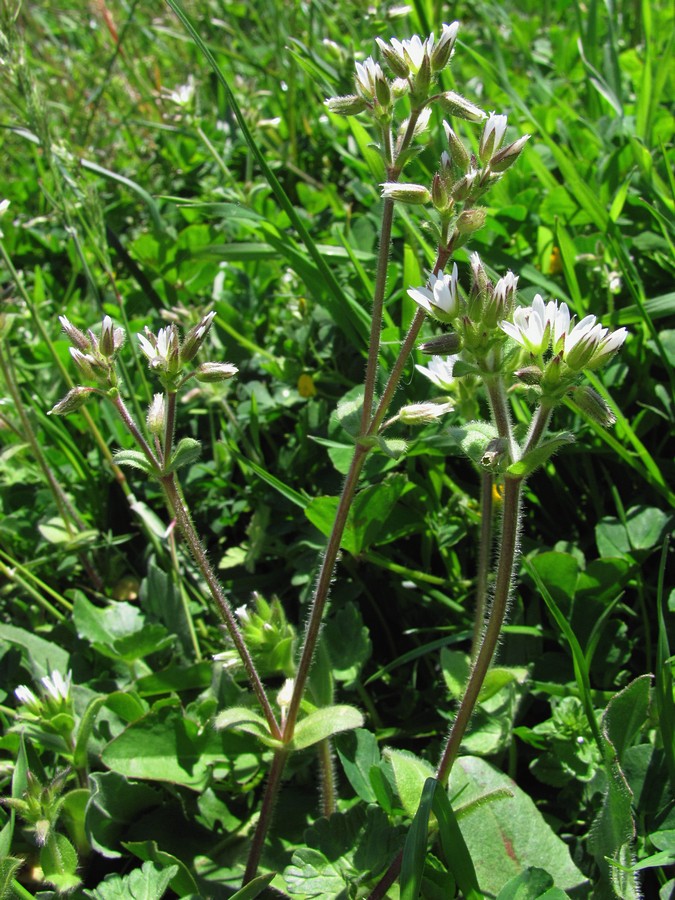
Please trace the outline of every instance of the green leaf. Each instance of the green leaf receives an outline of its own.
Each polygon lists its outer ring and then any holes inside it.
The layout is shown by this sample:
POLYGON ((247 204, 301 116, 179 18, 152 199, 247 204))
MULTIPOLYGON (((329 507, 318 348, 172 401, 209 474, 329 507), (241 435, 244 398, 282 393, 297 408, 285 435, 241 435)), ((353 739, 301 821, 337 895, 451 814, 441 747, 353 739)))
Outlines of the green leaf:
POLYGON ((335 705, 315 710, 297 723, 293 738, 289 745, 289 749, 298 750, 308 747, 337 733, 357 728, 363 725, 364 718, 361 712, 353 707, 345 705, 335 705))
POLYGON ((329 619, 324 629, 322 636, 326 642, 334 676, 337 681, 344 682, 347 688, 358 678, 362 668, 371 656, 372 648, 368 629, 364 624, 359 608, 351 602, 329 619))
POLYGON ((152 653, 158 652, 172 645, 173 638, 164 626, 157 623, 148 624, 140 610, 131 604, 125 602, 111 601, 103 608, 91 604, 82 593, 78 591, 73 608, 73 616, 78 635, 90 641, 101 654, 115 660, 120 659, 129 664, 152 653))
POLYGON ((463 804, 471 803, 476 799, 496 791, 508 790, 512 797, 481 805, 478 813, 462 816, 461 830, 475 867, 478 883, 485 894, 498 894, 507 882, 528 866, 538 866, 544 860, 555 885, 566 891, 585 883, 584 877, 571 860, 568 848, 553 832, 531 799, 512 780, 485 761, 475 757, 460 757, 455 764, 450 780, 449 790, 450 796, 460 796, 463 804))
MULTIPOLYGON (((163 705, 131 724, 105 747, 102 754, 102 761, 110 769, 127 777, 169 782, 182 785, 197 791, 202 790, 210 779, 212 768, 229 770, 228 758, 233 748, 242 749, 242 738, 235 734, 218 732, 208 727, 202 728, 184 715, 182 709, 163 705)), ((245 747, 250 751, 250 743, 243 743, 245 747)))
POLYGON ((195 439, 185 437, 180 440, 176 447, 166 470, 168 474, 176 471, 180 468, 193 463, 197 461, 201 454, 201 443, 195 439))
POLYGON ((177 865, 164 868, 151 862, 145 862, 142 867, 136 869, 124 876, 116 874, 109 875, 93 890, 84 892, 86 896, 95 900, 155 900, 161 900, 178 870, 177 865))
POLYGON ((134 450, 119 450, 114 453, 113 458, 115 463, 120 466, 126 466, 140 470, 150 475, 158 475, 159 473, 147 458, 143 452, 134 450))
POLYGON ((148 810, 160 806, 163 796, 157 788, 141 782, 131 782, 125 777, 115 772, 97 772, 90 775, 91 797, 85 813, 85 827, 88 839, 93 849, 103 856, 109 858, 120 858, 120 841, 128 832, 130 825, 148 810))
POLYGON ((216 717, 214 725, 217 730, 224 730, 229 729, 252 735, 269 747, 279 747, 280 743, 271 736, 267 722, 263 715, 246 707, 231 707, 219 713, 216 717))
POLYGON ((635 506, 628 510, 624 520, 611 517, 602 518, 596 527, 596 540, 599 552, 602 557, 610 557, 630 555, 636 551, 650 551, 660 546, 666 533, 672 526, 672 517, 656 507, 635 506))
POLYGON ((601 731, 607 775, 607 787, 601 810, 593 824, 589 841, 589 848, 593 852, 605 882, 610 881, 619 897, 631 900, 640 896, 640 889, 635 874, 625 869, 631 867, 633 860, 632 844, 636 833, 633 805, 634 797, 623 770, 623 762, 627 751, 638 737, 647 720, 650 699, 651 675, 644 675, 635 680, 611 699, 606 708, 601 721, 601 731), (607 860, 619 865, 608 867, 607 860))
POLYGON ((545 441, 535 448, 526 454, 519 460, 508 466, 507 473, 516 477, 526 478, 547 461, 556 452, 562 447, 570 444, 574 442, 574 436, 570 433, 562 433, 554 437, 545 441))
POLYGON ((260 895, 276 876, 276 872, 272 872, 263 875, 259 875, 248 882, 245 886, 230 897, 230 900, 253 900, 260 895))
POLYGON ((24 651, 22 654, 29 670, 34 673, 36 680, 56 670, 65 675, 70 666, 70 655, 55 641, 49 641, 19 627, 7 624, 0 624, 0 640, 19 647, 24 651))
POLYGON ((480 421, 474 421, 462 426, 450 427, 447 431, 449 436, 465 455, 475 463, 480 466, 489 443, 497 438, 497 430, 491 423, 480 421))
POLYGON ((50 543, 63 546, 64 550, 77 550, 90 544, 98 538, 98 531, 94 529, 74 530, 69 528, 61 517, 52 517, 46 522, 38 524, 38 528, 44 539, 50 543))
POLYGON ((4 854, 0 861, 0 898, 7 898, 12 896, 11 892, 10 894, 12 883, 20 867, 24 864, 25 860, 12 857, 4 854))
MULTIPOLYGON (((343 549, 354 555, 358 555, 376 542, 385 529, 386 521, 402 494, 409 489, 408 479, 402 475, 394 475, 359 492, 354 499, 350 508, 341 543, 343 549)), ((332 529, 339 501, 338 497, 318 497, 311 501, 305 510, 305 514, 311 523, 325 535, 329 535, 332 529)))
POLYGON ((388 456, 393 459, 400 459, 407 453, 408 445, 406 441, 398 438, 388 438, 378 435, 376 439, 378 448, 388 456))
POLYGON ((367 803, 377 803, 377 797, 372 787, 370 775, 372 768, 380 763, 380 753, 376 738, 372 733, 364 729, 358 728, 352 731, 340 734, 335 741, 335 748, 347 778, 357 795, 367 803))
POLYGON ((46 881, 51 884, 60 892, 66 892, 75 888, 82 882, 76 873, 79 862, 77 852, 69 840, 62 834, 51 830, 40 852, 40 864, 46 881))
POLYGON ((398 750, 387 748, 383 753, 384 758, 392 768, 397 792, 404 810, 410 817, 414 816, 418 808, 424 785, 429 777, 433 777, 434 771, 431 764, 408 751, 398 750))
POLYGON ((497 900, 541 900, 564 900, 568 895, 558 888, 553 887, 553 879, 547 871, 537 867, 531 866, 508 882, 499 893, 497 900))
POLYGON ((345 886, 345 882, 339 869, 326 858, 324 854, 317 850, 306 847, 295 851, 292 857, 292 863, 284 870, 284 880, 289 893, 303 895, 307 897, 322 897, 329 898, 339 896, 345 886))
POLYGON ((175 869, 176 873, 170 881, 170 888, 180 897, 190 894, 199 894, 199 889, 187 866, 175 856, 165 851, 160 850, 155 840, 145 840, 147 841, 123 842, 124 847, 144 862, 151 861, 160 869, 175 869))

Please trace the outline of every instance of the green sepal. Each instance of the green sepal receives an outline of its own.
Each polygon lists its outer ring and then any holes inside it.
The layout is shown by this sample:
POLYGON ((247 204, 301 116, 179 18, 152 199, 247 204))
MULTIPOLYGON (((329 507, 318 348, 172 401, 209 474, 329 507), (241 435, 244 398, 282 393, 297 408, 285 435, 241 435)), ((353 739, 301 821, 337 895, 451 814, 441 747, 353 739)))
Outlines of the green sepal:
POLYGON ((113 459, 116 464, 122 466, 127 466, 138 469, 149 475, 155 476, 159 474, 153 465, 147 458, 143 452, 135 450, 119 450, 114 453, 113 459))
POLYGON ((267 747, 278 749, 283 746, 281 742, 271 736, 266 719, 260 713, 245 707, 230 707, 217 715, 214 724, 217 730, 229 729, 249 734, 255 737, 267 747))
POLYGON ((169 463, 166 469, 166 474, 174 472, 179 468, 190 464, 198 460, 201 454, 201 443, 193 438, 182 438, 177 445, 169 463))
POLYGON ((560 448, 574 442, 574 435, 568 432, 563 432, 547 440, 526 454, 519 460, 511 464, 506 470, 507 474, 516 477, 524 478, 529 476, 534 471, 541 466, 560 448))
POLYGON ((332 736, 337 733, 347 731, 361 727, 364 722, 364 717, 360 711, 350 705, 335 705, 317 709, 296 723, 293 739, 288 744, 289 749, 294 750, 304 749, 332 736))

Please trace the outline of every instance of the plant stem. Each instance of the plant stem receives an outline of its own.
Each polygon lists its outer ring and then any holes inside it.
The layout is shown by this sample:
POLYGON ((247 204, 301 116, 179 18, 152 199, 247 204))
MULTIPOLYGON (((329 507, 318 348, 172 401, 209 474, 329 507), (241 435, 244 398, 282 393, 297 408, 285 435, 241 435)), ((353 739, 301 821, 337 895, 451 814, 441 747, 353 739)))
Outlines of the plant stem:
POLYGON ((487 588, 492 546, 492 526, 494 477, 490 471, 483 470, 481 474, 481 495, 480 504, 481 518, 476 586, 473 637, 472 641, 471 658, 474 662, 478 653, 484 624, 487 599, 487 588))
POLYGON ((385 198, 383 204, 381 231, 374 292, 368 357, 364 385, 364 394, 361 429, 362 433, 366 433, 371 419, 376 378, 379 356, 380 335, 385 291, 389 252, 392 231, 394 204, 393 199, 385 198))
POLYGON ((281 749, 275 751, 266 786, 259 818, 254 835, 244 875, 243 884, 245 885, 255 877, 262 854, 264 844, 272 819, 274 808, 279 791, 288 751, 281 749))
POLYGON ((462 701, 448 737, 436 774, 442 784, 446 783, 459 750, 461 742, 477 701, 496 648, 507 611, 517 552, 518 533, 520 521, 520 504, 522 479, 508 476, 505 479, 500 549, 494 592, 489 617, 478 654, 470 675, 462 701))
POLYGON ((173 509, 178 527, 189 548, 195 562, 205 578, 211 594, 222 617, 246 671, 252 688, 259 702, 273 738, 281 740, 281 731, 252 658, 237 624, 234 614, 215 573, 212 568, 200 539, 195 529, 188 511, 179 491, 174 472, 161 477, 160 481, 168 501, 173 509))
POLYGON ((319 742, 318 747, 319 764, 321 773, 321 799, 322 815, 328 817, 336 811, 336 795, 335 774, 331 744, 330 738, 327 738, 319 742))

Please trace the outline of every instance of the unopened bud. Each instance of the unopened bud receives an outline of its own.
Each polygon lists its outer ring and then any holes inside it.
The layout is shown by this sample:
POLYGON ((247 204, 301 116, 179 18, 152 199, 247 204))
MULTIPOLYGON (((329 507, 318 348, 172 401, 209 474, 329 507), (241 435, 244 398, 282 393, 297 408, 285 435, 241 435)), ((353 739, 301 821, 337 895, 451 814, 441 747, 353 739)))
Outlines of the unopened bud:
POLYGON ((464 174, 469 170, 471 163, 470 155, 463 143, 455 132, 448 123, 444 121, 443 124, 448 143, 448 153, 453 166, 460 172, 464 174))
POLYGON ((180 349, 180 358, 182 363, 190 362, 194 358, 201 346, 210 328, 216 314, 214 310, 203 317, 198 324, 191 329, 186 336, 180 349))
POLYGON ((90 338, 77 328, 64 316, 59 316, 59 321, 65 333, 73 345, 81 351, 86 352, 90 350, 92 345, 90 338))
POLYGON ((432 196, 429 190, 425 186, 409 183, 387 182, 380 185, 382 189, 382 197, 413 204, 425 204, 429 202, 432 196))
POLYGON ((441 71, 448 63, 453 52, 459 26, 459 22, 455 21, 450 25, 444 24, 442 28, 442 33, 431 54, 431 69, 433 73, 441 71))
POLYGON ((451 190, 451 194, 454 200, 458 202, 464 201, 471 197, 478 184, 478 171, 474 169, 470 169, 467 173, 454 184, 451 190))
POLYGON ((439 95, 439 99, 444 109, 450 114, 471 122, 482 122, 486 117, 486 113, 474 104, 452 90, 439 95))
POLYGON ((71 389, 62 400, 61 400, 46 414, 51 415, 67 415, 80 409, 88 400, 95 389, 82 386, 78 386, 71 389))
POLYGON ((527 385, 534 386, 539 385, 542 379, 543 373, 540 367, 532 365, 534 366, 527 366, 517 370, 514 374, 522 382, 527 385))
POLYGON ((425 52, 419 70, 415 76, 411 93, 412 104, 424 102, 428 96, 431 79, 431 63, 427 52, 425 52))
POLYGON ((208 383, 214 383, 223 381, 233 377, 239 371, 237 367, 228 363, 206 362, 199 365, 194 372, 194 376, 199 382, 208 383))
POLYGON ((160 437, 164 432, 166 417, 165 395, 161 393, 156 393, 148 409, 147 418, 147 424, 148 430, 152 435, 160 437))
POLYGON ((101 335, 98 346, 101 354, 107 358, 111 358, 120 347, 124 341, 125 335, 124 329, 114 327, 112 320, 109 316, 105 316, 102 324, 101 335))
POLYGON ((498 151, 489 161, 489 166, 492 172, 501 174, 511 167, 516 161, 520 155, 525 145, 529 139, 530 135, 524 135, 523 137, 498 151))
POLYGON ((405 59, 390 45, 386 43, 380 38, 376 38, 376 42, 385 61, 394 75, 399 78, 407 78, 410 72, 409 66, 405 59))
POLYGON ((377 77, 375 81, 375 95, 378 103, 384 107, 388 107, 391 102, 391 92, 388 80, 382 74, 381 77, 377 77))
POLYGON ((452 404, 445 402, 432 402, 413 404, 401 408, 398 415, 401 422, 410 425, 416 425, 427 424, 435 421, 443 415, 453 410, 452 404))
POLYGON ((444 181, 438 172, 433 177, 431 195, 433 204, 435 209, 442 213, 445 212, 454 205, 449 195, 444 181))
POLYGON ((349 116, 358 114, 364 111, 368 105, 366 101, 363 97, 356 95, 347 95, 326 99, 325 104, 331 112, 340 115, 349 116))
POLYGON ((585 385, 574 389, 572 398, 577 407, 590 418, 597 423, 604 427, 608 427, 612 425, 616 422, 616 416, 599 393, 589 386, 585 385))
POLYGON ((450 355, 458 353, 462 345, 461 336, 455 332, 449 332, 449 333, 438 335, 426 341, 420 345, 418 349, 426 355, 450 355))
POLYGON ((457 231, 462 235, 468 235, 473 233, 480 229, 484 224, 486 216, 486 210, 479 208, 463 210, 455 224, 457 231))

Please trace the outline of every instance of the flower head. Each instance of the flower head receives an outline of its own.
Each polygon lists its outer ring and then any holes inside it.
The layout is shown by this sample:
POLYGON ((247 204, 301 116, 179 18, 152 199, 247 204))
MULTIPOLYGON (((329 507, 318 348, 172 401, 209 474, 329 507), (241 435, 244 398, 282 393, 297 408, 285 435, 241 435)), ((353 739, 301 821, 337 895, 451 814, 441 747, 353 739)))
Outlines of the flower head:
POLYGON ((408 290, 409 296, 430 315, 440 321, 446 323, 452 322, 459 315, 460 307, 457 285, 458 281, 458 271, 455 263, 451 274, 446 274, 442 272, 437 276, 431 273, 427 286, 408 290))
POLYGON ((72 674, 69 670, 65 677, 56 669, 50 676, 44 676, 41 680, 42 684, 45 690, 45 698, 49 698, 58 703, 70 701, 70 694, 72 674))
POLYGON ((368 57, 363 63, 356 62, 355 84, 358 95, 367 100, 372 101, 376 98, 377 92, 377 82, 386 80, 383 72, 379 64, 372 57, 368 57))
POLYGON ((173 324, 159 330, 156 335, 147 329, 145 336, 139 334, 138 338, 141 350, 147 358, 151 369, 157 369, 167 372, 174 370, 179 360, 179 343, 177 327, 173 324))
POLYGON ((548 348, 551 330, 551 325, 557 311, 557 305, 554 300, 545 305, 541 295, 537 294, 534 299, 531 307, 519 307, 514 310, 512 323, 506 320, 499 322, 499 327, 533 355, 538 356, 544 353, 548 348))
POLYGON ((410 425, 420 425, 432 423, 445 414, 452 411, 454 408, 452 404, 448 402, 430 402, 411 404, 401 408, 398 415, 401 422, 410 425))
POLYGON ((448 391, 452 389, 454 381, 453 370, 455 364, 459 357, 457 354, 445 357, 439 356, 433 356, 427 366, 416 365, 417 370, 439 388, 443 391, 448 391))

